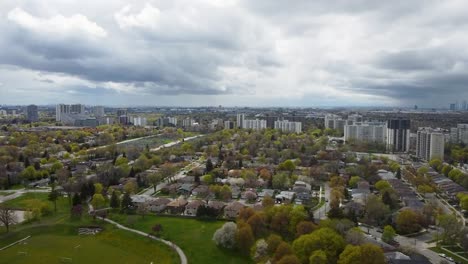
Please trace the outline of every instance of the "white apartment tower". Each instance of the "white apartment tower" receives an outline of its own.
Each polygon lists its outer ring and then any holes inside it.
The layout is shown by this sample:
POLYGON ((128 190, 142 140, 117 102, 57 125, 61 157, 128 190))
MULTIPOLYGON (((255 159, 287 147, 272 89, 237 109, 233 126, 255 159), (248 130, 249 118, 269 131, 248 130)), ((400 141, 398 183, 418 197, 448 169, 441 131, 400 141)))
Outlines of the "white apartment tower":
POLYGON ((279 120, 274 122, 274 128, 277 129, 278 129, 284 132, 301 133, 302 133, 302 123, 300 122, 290 122, 287 120, 283 120, 279 121, 279 120))
POLYGON ((60 122, 61 121, 62 121, 63 114, 69 114, 70 112, 70 105, 61 104, 57 104, 59 105, 56 105, 56 121, 60 122))
POLYGON ((443 160, 444 155, 445 137, 443 133, 442 133, 440 129, 424 128, 419 128, 417 133, 416 152, 416 156, 424 160, 429 161, 435 158, 443 160))
POLYGON ((237 114, 237 127, 240 128, 244 128, 244 126, 245 114, 237 114))
POLYGON ((366 123, 362 122, 357 122, 351 125, 344 125, 344 132, 345 142, 353 139, 355 140, 367 142, 386 143, 387 127, 386 123, 380 122, 370 122, 366 123))

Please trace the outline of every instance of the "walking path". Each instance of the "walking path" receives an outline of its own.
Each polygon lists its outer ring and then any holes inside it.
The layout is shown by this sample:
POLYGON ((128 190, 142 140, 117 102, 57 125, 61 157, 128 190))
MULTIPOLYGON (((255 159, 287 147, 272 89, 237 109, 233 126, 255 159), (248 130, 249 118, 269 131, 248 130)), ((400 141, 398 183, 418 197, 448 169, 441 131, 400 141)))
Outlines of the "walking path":
POLYGON ((144 232, 126 227, 116 222, 106 218, 98 217, 98 218, 103 220, 116 226, 117 228, 129 231, 138 234, 142 236, 148 237, 152 239, 163 243, 174 249, 178 254, 180 258, 181 262, 181 264, 186 264, 188 263, 186 255, 184 253, 181 248, 180 248, 175 244, 169 241, 159 238, 156 237, 144 232))

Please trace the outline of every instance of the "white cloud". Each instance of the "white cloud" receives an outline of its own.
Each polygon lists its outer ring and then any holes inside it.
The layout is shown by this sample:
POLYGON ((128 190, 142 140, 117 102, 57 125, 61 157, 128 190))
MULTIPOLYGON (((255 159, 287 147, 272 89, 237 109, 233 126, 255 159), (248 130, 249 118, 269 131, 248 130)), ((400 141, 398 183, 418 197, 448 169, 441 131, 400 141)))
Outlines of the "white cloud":
POLYGON ((124 6, 121 10, 114 14, 114 17, 118 24, 120 28, 124 29, 128 28, 137 27, 152 29, 154 29, 158 27, 160 17, 160 13, 161 13, 159 9, 154 7, 150 4, 146 4, 144 8, 138 13, 134 14, 130 14, 131 9, 131 5, 124 6))
POLYGON ((11 21, 26 29, 30 30, 36 33, 45 33, 57 36, 58 35, 79 35, 84 34, 95 37, 101 38, 107 36, 107 32, 101 27, 94 22, 90 21, 87 17, 81 14, 75 14, 69 17, 65 17, 62 15, 58 15, 48 18, 44 18, 36 17, 32 15, 20 8, 15 8, 8 13, 7 18, 11 21))

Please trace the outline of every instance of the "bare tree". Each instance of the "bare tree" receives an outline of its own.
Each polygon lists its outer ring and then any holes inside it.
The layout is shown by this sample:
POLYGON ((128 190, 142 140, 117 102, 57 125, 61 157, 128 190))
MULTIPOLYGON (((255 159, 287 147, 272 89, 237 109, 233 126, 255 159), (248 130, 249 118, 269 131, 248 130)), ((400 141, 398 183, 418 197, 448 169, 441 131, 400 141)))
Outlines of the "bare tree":
POLYGON ((9 232, 9 226, 17 223, 18 222, 17 217, 14 211, 10 208, 2 206, 0 206, 0 221, 6 228, 7 232, 9 232))

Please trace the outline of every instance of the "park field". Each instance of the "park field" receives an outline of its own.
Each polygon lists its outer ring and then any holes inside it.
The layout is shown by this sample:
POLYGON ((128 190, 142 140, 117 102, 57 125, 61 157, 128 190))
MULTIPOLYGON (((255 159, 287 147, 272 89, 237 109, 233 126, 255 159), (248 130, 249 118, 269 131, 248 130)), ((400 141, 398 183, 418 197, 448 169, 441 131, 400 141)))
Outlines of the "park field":
POLYGON ((55 226, 37 227, 23 230, 5 239, 1 244, 3 246, 8 242, 12 242, 30 235, 32 236, 25 241, 15 245, 0 252, 0 263, 7 263, 11 264, 16 263, 161 263, 166 264, 179 263, 179 258, 175 251, 162 243, 125 231, 117 229, 110 225, 104 225, 104 231, 95 235, 78 235, 78 226, 62 225, 55 226))
MULTIPOLYGON (((188 218, 181 218, 160 216, 148 215, 143 218, 139 217, 131 227, 144 232, 151 232, 151 227, 157 224, 161 224, 163 230, 161 234, 161 238, 171 241, 178 245, 184 252, 188 259, 189 263, 194 264, 219 263, 228 264, 239 264, 252 263, 249 257, 243 256, 237 252, 222 249, 216 246, 212 239, 214 232, 224 224, 224 221, 205 221, 188 218)), ((127 223, 127 215, 113 214, 110 218, 119 222, 125 226, 127 223)))

